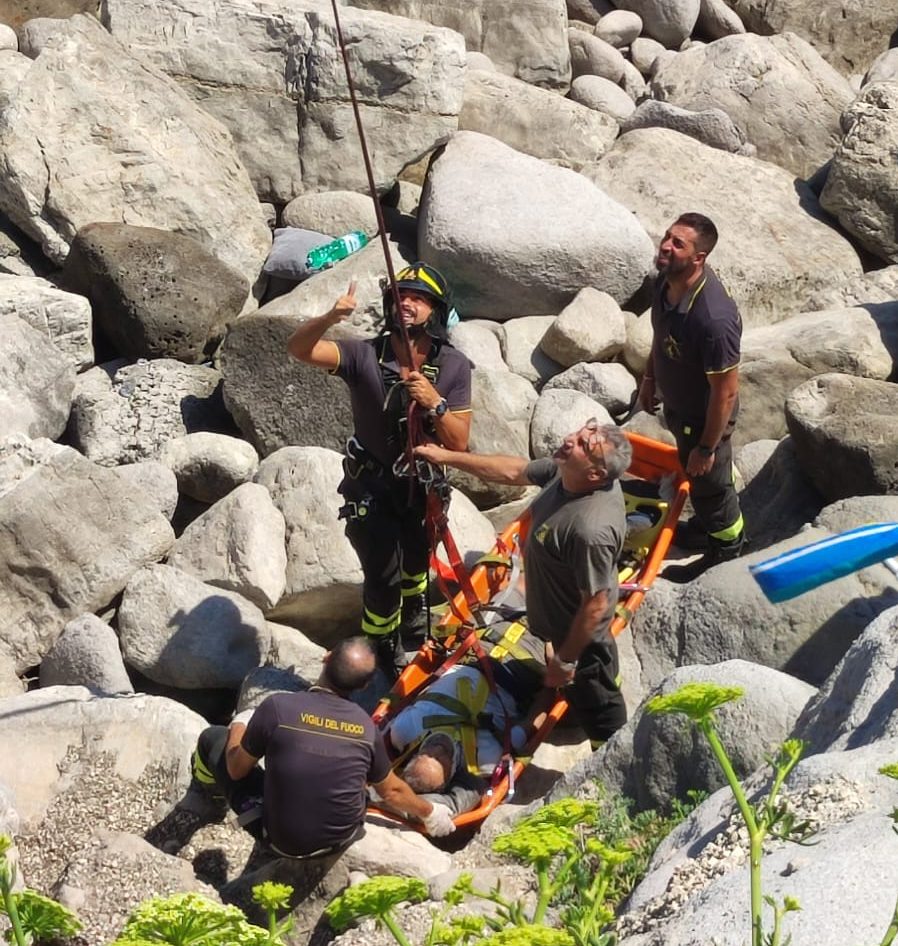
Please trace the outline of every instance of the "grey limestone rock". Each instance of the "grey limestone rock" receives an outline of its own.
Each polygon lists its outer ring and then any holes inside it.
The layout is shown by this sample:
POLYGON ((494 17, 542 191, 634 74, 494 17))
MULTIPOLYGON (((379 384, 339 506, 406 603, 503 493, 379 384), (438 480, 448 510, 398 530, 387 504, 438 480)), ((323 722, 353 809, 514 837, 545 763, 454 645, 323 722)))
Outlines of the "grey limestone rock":
POLYGON ((189 100, 170 80, 144 60, 135 58, 92 17, 76 16, 42 50, 0 112, 0 149, 6 170, 0 185, 0 207, 19 228, 39 242, 52 260, 61 264, 77 231, 87 223, 111 219, 178 232, 191 237, 254 284, 270 245, 270 233, 258 214, 258 203, 247 173, 238 160, 231 137, 222 126, 189 100), (120 109, 121 102, 141 102, 141 110, 120 109))
POLYGON ((427 181, 419 215, 419 251, 441 270, 453 287, 456 306, 468 316, 505 319, 510 316, 555 314, 585 286, 602 289, 622 305, 637 291, 652 264, 651 242, 631 213, 580 174, 520 154, 493 139, 471 132, 458 132, 434 164, 427 181), (469 172, 472 166, 479 167, 476 177, 469 172))
POLYGON ((81 295, 61 290, 45 279, 33 276, 0 274, 0 319, 14 314, 40 332, 54 344, 72 363, 76 369, 81 370, 93 364, 94 357, 92 339, 92 315, 90 303, 81 295))
POLYGON ((200 363, 208 360, 223 335, 225 323, 241 313, 251 285, 246 278, 191 237, 157 228, 114 223, 91 223, 78 230, 65 262, 62 277, 64 285, 90 300, 94 320, 118 355, 127 358, 171 358, 188 363, 200 363))
POLYGON ((238 593, 265 611, 276 605, 285 590, 287 564, 284 517, 275 507, 267 490, 256 483, 247 482, 235 488, 187 526, 172 548, 168 558, 168 564, 209 584, 238 593))
POLYGON ((0 414, 0 439, 17 433, 30 438, 46 437, 55 440, 65 429, 72 403, 76 380, 73 361, 61 352, 43 333, 12 313, 0 313, 0 403, 5 407, 0 414))
POLYGON ((577 170, 599 158, 612 144, 617 134, 617 124, 610 112, 587 107, 587 103, 562 98, 556 93, 530 85, 501 73, 469 70, 466 78, 464 99, 459 118, 459 130, 481 133, 496 138, 515 150, 557 165, 577 170))
POLYGON ((214 688, 237 688, 247 672, 261 664, 269 648, 268 630, 261 612, 250 601, 235 593, 209 585, 171 566, 154 565, 137 572, 127 584, 118 611, 118 624, 122 650, 126 663, 158 683, 183 689, 214 688))
POLYGON ((715 107, 724 110, 756 148, 760 158, 783 167, 799 177, 808 178, 831 158, 841 137, 839 121, 841 112, 855 96, 847 81, 820 57, 813 47, 792 33, 768 37, 746 34, 728 36, 706 46, 697 46, 681 53, 660 68, 651 82, 654 97, 694 111, 715 107))
POLYGON ((125 669, 117 636, 109 625, 93 614, 85 614, 67 623, 59 637, 41 663, 40 672, 40 683, 42 688, 57 685, 86 687, 92 691, 108 695, 133 692, 133 687, 125 669))
POLYGON ((0 559, 6 566, 0 570, 0 635, 21 671, 38 663, 54 643, 69 619, 107 607, 138 568, 161 559, 174 539, 171 527, 153 499, 134 489, 114 472, 95 465, 70 448, 40 449, 40 443, 8 445, 0 450, 0 467, 9 467, 10 477, 0 476, 0 482, 6 481, 5 492, 0 497, 0 559))
POLYGON ((205 503, 214 503, 241 485, 251 480, 258 467, 259 457, 252 446, 239 438, 217 433, 200 431, 174 438, 163 445, 159 453, 159 459, 173 471, 177 479, 179 492, 205 503))
POLYGON ((849 496, 898 492, 898 444, 894 436, 894 419, 898 410, 898 384, 880 380, 830 373, 814 377, 791 392, 785 406, 787 422, 801 467, 828 502, 849 496))
POLYGON ((170 440, 197 431, 223 432, 233 430, 232 422, 222 402, 220 373, 214 368, 198 365, 186 365, 171 359, 158 359, 130 364, 118 360, 93 368, 78 377, 68 430, 72 443, 89 458, 102 465, 111 466, 156 457, 160 449, 170 440))
POLYGON ((656 245, 668 227, 686 208, 707 214, 716 224, 721 237, 708 261, 739 306, 745 329, 778 321, 804 310, 809 293, 835 287, 862 274, 860 258, 847 239, 826 222, 813 193, 790 173, 767 162, 711 148, 687 136, 662 128, 645 128, 626 133, 595 167, 583 171, 607 194, 631 210, 656 245), (755 238, 762 221, 764 227, 778 235, 776 241, 755 238), (738 188, 721 188, 720 181, 739 181, 738 188))

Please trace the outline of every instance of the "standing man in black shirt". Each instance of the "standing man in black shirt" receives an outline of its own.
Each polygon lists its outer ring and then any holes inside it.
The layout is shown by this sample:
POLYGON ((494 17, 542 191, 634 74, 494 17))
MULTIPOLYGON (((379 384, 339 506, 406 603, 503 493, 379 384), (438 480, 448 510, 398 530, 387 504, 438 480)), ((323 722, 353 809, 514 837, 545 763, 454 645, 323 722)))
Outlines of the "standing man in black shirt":
POLYGON ((375 670, 374 654, 364 637, 342 640, 326 655, 319 681, 307 691, 272 694, 261 703, 247 723, 235 720, 229 727, 213 726, 201 733, 193 760, 194 792, 223 796, 245 828, 277 854, 290 857, 304 857, 341 851, 360 835, 367 807, 366 785, 370 784, 393 807, 420 819, 429 835, 440 836, 453 832, 452 812, 444 805, 434 804, 415 793, 393 772, 381 737, 369 716, 347 697, 367 684, 375 670), (265 772, 256 763, 264 756, 265 772))
POLYGON ((471 419, 471 363, 448 343, 449 293, 446 281, 436 269, 420 261, 396 274, 400 311, 395 314, 391 292, 384 293, 385 331, 374 339, 329 341, 322 337, 330 327, 350 317, 356 306, 354 281, 327 314, 300 323, 287 344, 291 356, 340 376, 349 386, 355 432, 346 445, 343 480, 339 488, 346 502, 340 513, 346 520, 346 533, 359 558, 364 573, 362 631, 376 642, 380 665, 389 672, 403 661, 399 630, 411 630, 424 603, 430 552, 424 523, 426 495, 418 482, 410 494, 408 477, 396 475, 397 464, 402 465, 408 438, 406 418, 410 398, 423 421, 424 437, 455 450, 467 450, 471 419), (405 326, 412 349, 410 365, 399 319, 405 326))
MULTIPOLYGON (((669 228, 662 239, 655 263, 659 273, 651 312, 653 335, 651 354, 639 392, 642 408, 654 413, 660 395, 666 423, 676 440, 680 461, 690 481, 690 494, 700 535, 708 550, 701 558, 685 565, 668 566, 662 576, 674 582, 688 582, 713 565, 740 556, 745 542, 744 524, 734 484, 731 436, 738 411, 739 367, 742 325, 737 307, 705 260, 719 238, 714 223, 703 214, 682 214, 669 228)), ((678 539, 687 530, 678 529, 678 539)))

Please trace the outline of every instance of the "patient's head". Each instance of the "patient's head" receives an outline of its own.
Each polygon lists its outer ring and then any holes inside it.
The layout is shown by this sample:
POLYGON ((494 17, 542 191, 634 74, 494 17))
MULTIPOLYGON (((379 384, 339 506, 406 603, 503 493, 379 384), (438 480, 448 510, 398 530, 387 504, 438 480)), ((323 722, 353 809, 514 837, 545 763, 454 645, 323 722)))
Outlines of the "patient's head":
POLYGON ((424 740, 416 753, 406 765, 403 776, 407 784, 417 793, 441 792, 446 788, 452 777, 456 766, 456 749, 454 741, 445 733, 433 733, 424 740))

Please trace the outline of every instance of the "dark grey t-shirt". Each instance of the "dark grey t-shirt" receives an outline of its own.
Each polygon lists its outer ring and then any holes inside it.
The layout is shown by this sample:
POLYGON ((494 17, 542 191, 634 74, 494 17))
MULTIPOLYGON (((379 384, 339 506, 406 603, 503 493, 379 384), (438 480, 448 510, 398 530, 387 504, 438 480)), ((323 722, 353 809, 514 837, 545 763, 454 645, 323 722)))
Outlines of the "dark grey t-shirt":
POLYGON ((531 505, 532 522, 524 552, 526 600, 529 630, 559 647, 567 635, 584 595, 591 596, 603 590, 608 592, 608 609, 595 635, 596 639, 607 637, 618 596, 618 563, 626 531, 625 507, 620 485, 616 482, 587 494, 574 494, 564 490, 555 464, 550 458, 529 463, 524 473, 531 482, 544 488, 531 505))
POLYGON ((736 305, 710 267, 706 266, 703 278, 683 296, 676 306, 668 306, 666 296, 666 283, 662 278, 657 281, 651 313, 654 334, 653 363, 657 385, 666 408, 699 425, 705 419, 710 389, 706 375, 725 372, 739 364, 742 328, 741 318, 736 305))
MULTIPOLYGON (((382 465, 390 467, 405 447, 405 435, 393 426, 391 419, 394 415, 405 416, 399 401, 393 402, 394 412, 385 412, 384 407, 387 390, 381 365, 381 356, 388 377, 399 380, 399 366, 389 341, 382 336, 374 339, 342 339, 336 342, 339 352, 340 361, 333 373, 345 380, 349 387, 356 438, 382 465)), ((471 362, 460 352, 448 344, 443 344, 438 357, 439 373, 434 387, 447 401, 450 412, 462 412, 471 410, 471 362)), ((427 422, 424 427, 429 435, 435 435, 432 426, 427 430, 427 422)))

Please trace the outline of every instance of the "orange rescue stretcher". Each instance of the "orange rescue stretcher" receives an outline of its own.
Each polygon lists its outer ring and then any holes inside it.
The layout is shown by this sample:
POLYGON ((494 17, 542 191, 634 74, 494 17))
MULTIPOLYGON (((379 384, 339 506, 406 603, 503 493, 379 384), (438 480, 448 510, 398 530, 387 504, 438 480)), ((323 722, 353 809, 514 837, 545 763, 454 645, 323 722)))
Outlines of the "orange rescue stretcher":
MULTIPOLYGON (((616 637, 626 628, 647 594, 666 556, 689 490, 675 447, 627 431, 633 450, 633 461, 622 482, 628 517, 628 535, 619 571, 620 595, 610 632, 616 637)), ((371 715, 381 729, 449 665, 480 649, 476 630, 482 618, 481 607, 488 613, 491 604, 501 598, 512 582, 519 584, 523 573, 522 555, 530 519, 526 512, 501 532, 491 553, 484 556, 469 575, 460 576, 455 585, 464 587, 444 605, 445 611, 428 638, 371 715)), ((513 796, 515 785, 535 751, 567 711, 568 705, 560 689, 542 724, 518 753, 504 756, 478 806, 455 817, 456 828, 478 826, 499 804, 513 796)), ((444 575, 455 571, 434 556, 433 568, 444 575)), ((401 821, 393 814, 372 807, 371 812, 401 821)))

